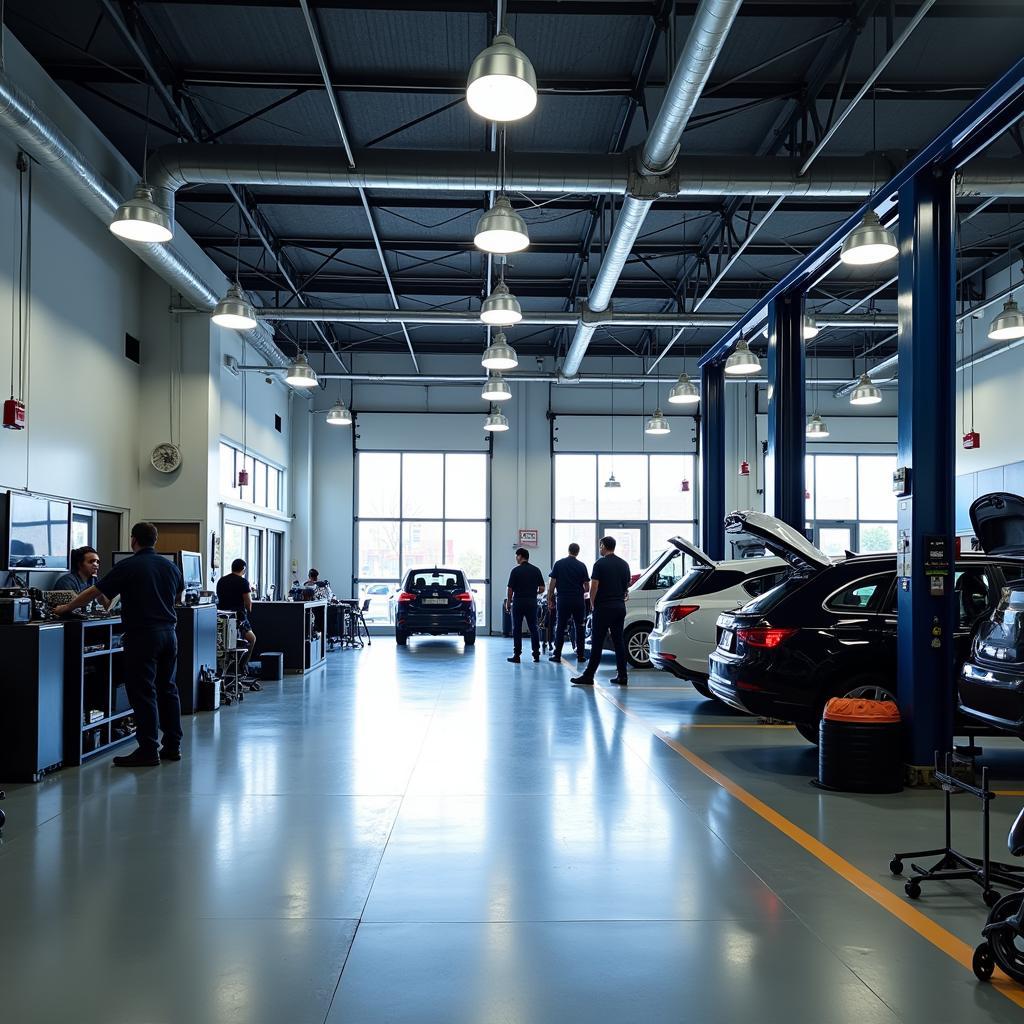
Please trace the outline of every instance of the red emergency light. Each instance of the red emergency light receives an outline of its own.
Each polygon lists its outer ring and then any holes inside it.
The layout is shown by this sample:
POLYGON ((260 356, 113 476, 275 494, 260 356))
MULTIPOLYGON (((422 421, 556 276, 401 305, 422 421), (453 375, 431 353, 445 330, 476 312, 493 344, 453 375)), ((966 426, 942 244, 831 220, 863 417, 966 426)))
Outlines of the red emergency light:
POLYGON ((980 448, 980 433, 973 430, 963 435, 963 448, 967 450, 974 450, 980 448))
POLYGON ((12 397, 4 402, 3 409, 3 428, 17 430, 25 429, 26 423, 26 408, 24 403, 12 397))

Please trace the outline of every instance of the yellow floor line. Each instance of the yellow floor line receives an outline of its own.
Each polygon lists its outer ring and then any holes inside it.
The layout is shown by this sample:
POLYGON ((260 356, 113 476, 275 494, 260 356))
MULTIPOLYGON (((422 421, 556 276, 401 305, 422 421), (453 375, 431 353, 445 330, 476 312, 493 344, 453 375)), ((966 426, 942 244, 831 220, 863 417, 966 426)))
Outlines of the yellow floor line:
MULTIPOLYGON (((607 688, 597 687, 601 694, 624 714, 645 726, 658 738, 708 778, 717 784, 759 816, 803 848, 818 860, 951 958, 972 972, 973 948, 912 906, 806 831, 795 824, 663 731, 653 726, 625 705, 607 688)), ((1003 996, 1024 1008, 1024 991, 998 970, 991 983, 1003 996)))
POLYGON ((1007 796, 1020 797, 1024 796, 1024 790, 994 790, 993 793, 997 796, 1007 796))

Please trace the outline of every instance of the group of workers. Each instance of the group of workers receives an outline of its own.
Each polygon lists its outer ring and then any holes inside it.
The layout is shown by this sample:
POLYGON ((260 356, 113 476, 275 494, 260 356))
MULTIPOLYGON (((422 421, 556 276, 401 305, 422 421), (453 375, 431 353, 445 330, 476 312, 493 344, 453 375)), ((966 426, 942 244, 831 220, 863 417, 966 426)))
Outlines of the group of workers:
MULTIPOLYGON (((549 613, 557 616, 551 662, 560 663, 569 623, 573 623, 577 663, 586 660, 584 623, 588 596, 592 610, 591 652, 585 668, 570 681, 577 685, 593 685, 602 654, 606 635, 610 635, 616 658, 616 676, 609 681, 616 685, 627 685, 627 665, 623 632, 631 573, 628 563, 615 554, 616 539, 608 535, 600 540, 600 556, 590 572, 579 558, 579 544, 569 544, 567 556, 555 562, 548 576, 547 603, 549 613)), ((516 550, 516 567, 512 569, 508 580, 505 606, 512 619, 513 655, 506 660, 514 664, 522 662, 522 625, 525 620, 531 638, 533 661, 540 661, 540 640, 538 624, 538 596, 545 592, 544 579, 539 569, 530 563, 530 551, 521 547, 516 550)))

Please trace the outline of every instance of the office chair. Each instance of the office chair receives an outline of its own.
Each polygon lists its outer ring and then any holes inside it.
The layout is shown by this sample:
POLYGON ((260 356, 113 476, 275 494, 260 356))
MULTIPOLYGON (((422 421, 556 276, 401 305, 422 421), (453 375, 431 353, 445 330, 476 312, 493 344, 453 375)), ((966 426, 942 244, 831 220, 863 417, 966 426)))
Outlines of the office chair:
POLYGON ((371 598, 365 598, 358 610, 357 615, 358 623, 356 631, 357 638, 359 636, 360 628, 365 637, 365 642, 367 646, 371 645, 371 641, 367 623, 365 619, 365 613, 369 610, 371 603, 371 598))

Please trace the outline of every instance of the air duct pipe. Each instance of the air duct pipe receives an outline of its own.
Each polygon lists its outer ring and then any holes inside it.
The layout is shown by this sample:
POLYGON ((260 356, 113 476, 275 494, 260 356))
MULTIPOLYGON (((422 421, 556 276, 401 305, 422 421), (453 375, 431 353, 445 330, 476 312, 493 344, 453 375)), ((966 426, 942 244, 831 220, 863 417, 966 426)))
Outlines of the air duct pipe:
MULTIPOLYGON (((676 159, 681 136, 704 87, 743 0, 703 0, 696 12, 691 30, 667 88, 661 107, 642 150, 638 169, 641 179, 657 178, 668 170, 676 159)), ((599 312, 607 308, 627 260, 655 198, 630 194, 626 196, 612 232, 599 270, 588 295, 588 307, 599 312)), ((596 327, 585 323, 579 323, 564 361, 564 372, 568 377, 577 374, 596 327)))

